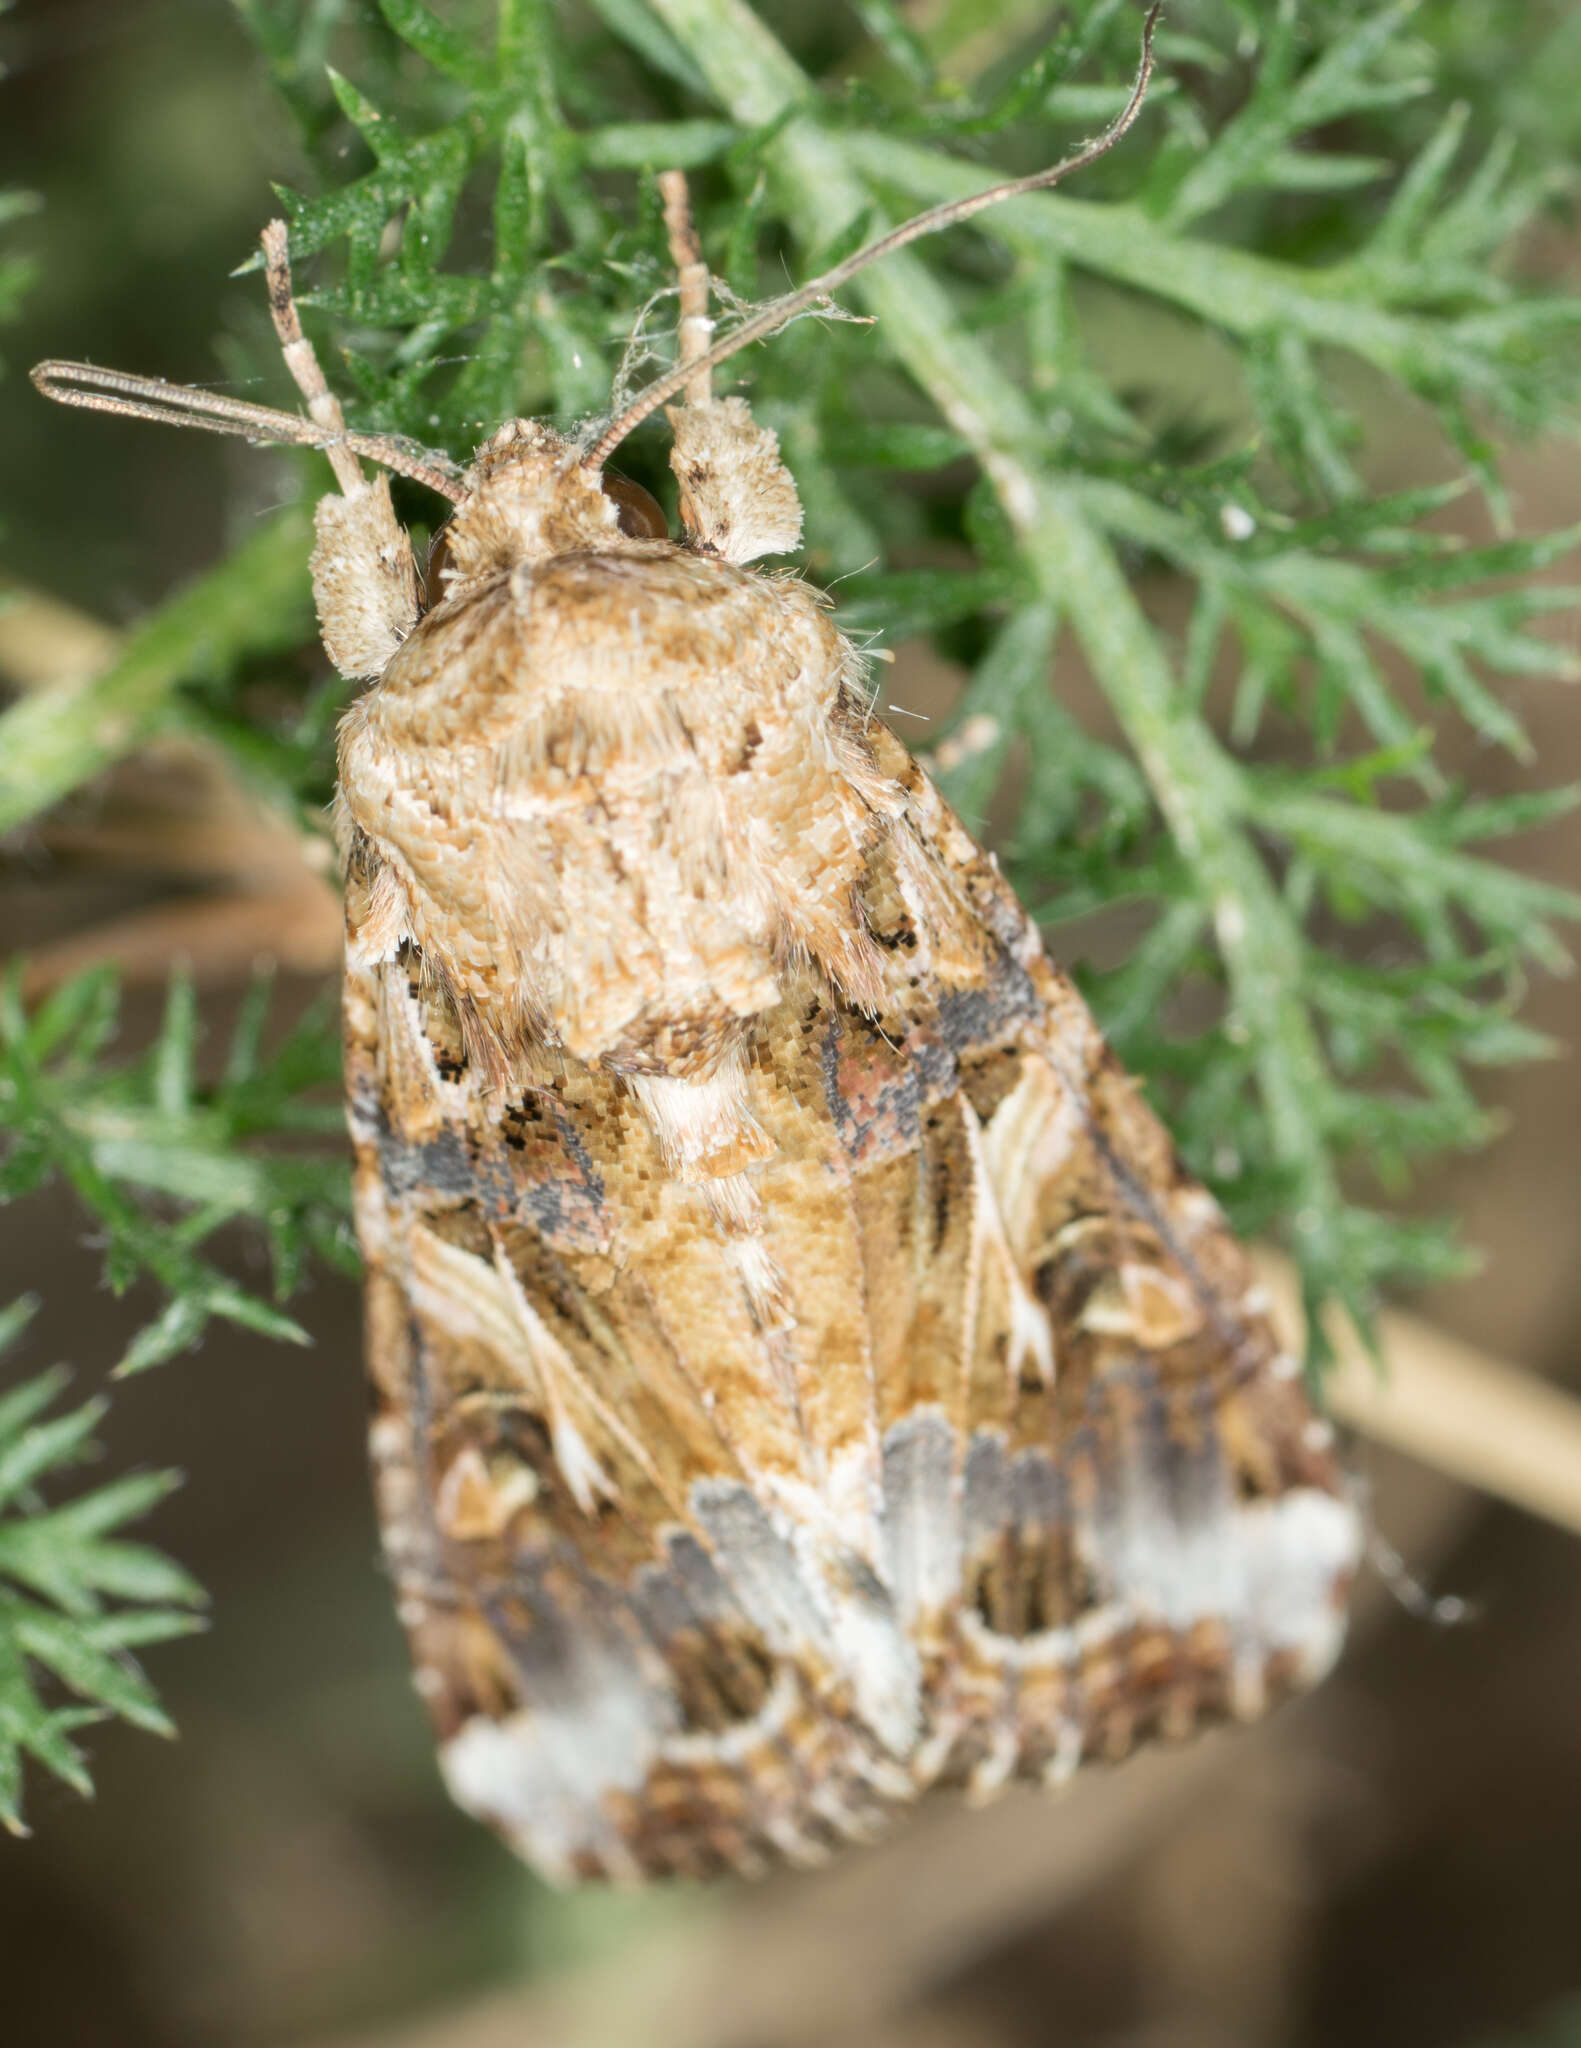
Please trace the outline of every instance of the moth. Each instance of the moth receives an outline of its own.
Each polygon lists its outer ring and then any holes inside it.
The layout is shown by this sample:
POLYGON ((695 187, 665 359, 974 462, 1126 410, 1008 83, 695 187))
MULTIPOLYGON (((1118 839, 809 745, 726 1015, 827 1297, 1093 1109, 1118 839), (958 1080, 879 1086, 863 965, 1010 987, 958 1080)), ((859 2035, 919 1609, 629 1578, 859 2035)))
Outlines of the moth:
POLYGON ((347 428, 297 320, 281 223, 263 235, 271 308, 309 418, 79 365, 42 364, 34 377, 55 398, 325 448, 340 488, 318 505, 312 573, 327 654, 344 676, 369 680, 340 729, 337 821, 346 885, 345 1043, 378 1499, 389 1566, 451 1792, 554 1881, 763 1871, 876 1835, 935 1784, 985 1798, 1014 1778, 1061 1784, 1081 1763, 1263 1709, 1334 1661, 1360 1541, 1341 1470, 1241 1251, 1000 874, 868 702, 861 659, 815 588, 752 565, 797 546, 796 485, 742 398, 712 396, 711 369, 899 243, 1084 164, 1124 133, 1147 85, 1147 53, 1134 99, 1112 130, 1062 166, 913 221, 708 347, 705 281, 676 173, 665 187, 682 275, 681 359, 608 428, 578 436, 513 419, 466 466, 347 428), (602 466, 637 420, 669 404, 683 533, 602 466), (453 503, 423 585, 383 471, 416 477, 453 503))

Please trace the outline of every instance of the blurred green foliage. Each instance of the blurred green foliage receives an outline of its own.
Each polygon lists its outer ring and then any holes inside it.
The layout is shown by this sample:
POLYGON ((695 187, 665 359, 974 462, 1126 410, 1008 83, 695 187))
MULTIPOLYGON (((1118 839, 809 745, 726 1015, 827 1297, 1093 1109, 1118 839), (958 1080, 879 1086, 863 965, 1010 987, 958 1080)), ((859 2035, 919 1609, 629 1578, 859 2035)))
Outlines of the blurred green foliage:
POLYGON ((1551 2008, 1530 2028, 1479 2036, 1474 2048, 1581 2048, 1581 1995, 1572 1995, 1551 2008))

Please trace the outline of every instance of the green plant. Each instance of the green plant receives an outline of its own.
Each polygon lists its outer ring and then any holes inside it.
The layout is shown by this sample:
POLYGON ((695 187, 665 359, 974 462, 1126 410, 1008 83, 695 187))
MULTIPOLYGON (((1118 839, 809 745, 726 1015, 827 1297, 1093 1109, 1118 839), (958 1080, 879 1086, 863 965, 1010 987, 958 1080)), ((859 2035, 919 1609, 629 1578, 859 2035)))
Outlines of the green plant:
POLYGON ((15 973, 0 994, 0 1130, 9 1140, 0 1171, 0 1201, 15 1200, 60 1174, 94 1218, 105 1248, 105 1276, 116 1294, 145 1277, 165 1291, 164 1307, 133 1339, 117 1370, 126 1376, 196 1344, 212 1317, 290 1341, 307 1342, 299 1325, 276 1304, 289 1298, 311 1253, 352 1274, 357 1263, 348 1228, 346 1173, 335 1153, 256 1145, 259 1138, 302 1140, 342 1131, 340 1103, 323 1093, 339 1072, 329 1001, 317 1003, 267 1058, 260 1050, 271 994, 267 976, 255 981, 238 1019, 221 1077, 201 1088, 193 1074, 197 1016, 191 981, 173 979, 159 1036, 140 1058, 117 1065, 105 1054, 117 1020, 117 990, 111 974, 92 970, 72 979, 28 1014, 15 973), (273 1270, 275 1304, 236 1283, 198 1255, 206 1239, 244 1218, 266 1242, 273 1270))
MULTIPOLYGON (((41 1487, 93 1454, 93 1434, 106 1410, 101 1398, 49 1416, 69 1376, 58 1368, 22 1381, 0 1396, 0 1823, 14 1833, 25 1833, 21 1815, 21 1768, 26 1755, 85 1796, 93 1790, 85 1758, 70 1737, 75 1729, 113 1715, 152 1733, 175 1733, 131 1653, 134 1649, 191 1632, 203 1624, 194 1612, 205 1597, 189 1576, 153 1548, 126 1540, 117 1532, 153 1508, 179 1481, 170 1471, 123 1476, 54 1507, 46 1504, 41 1487), (80 1703, 49 1705, 38 1683, 45 1673, 80 1703)), ((0 1356, 26 1326, 37 1304, 24 1298, 0 1314, 0 1356)))
MULTIPOLYGON (((850 295, 874 325, 803 321, 735 365, 782 442, 806 502, 808 572, 835 582, 845 624, 893 640, 930 633, 965 673, 942 779, 970 819, 990 813, 1014 879, 1051 928, 1119 903, 1140 909, 1142 933, 1124 963, 1086 980, 1102 1020, 1238 1223, 1288 1241, 1312 1306, 1337 1298, 1365 1323, 1382 1284, 1440 1275, 1462 1259, 1452 1228, 1389 1205, 1421 1156, 1485 1139, 1472 1071, 1544 1052, 1515 1014, 1528 965, 1563 963, 1556 927, 1581 898, 1523 877, 1482 849, 1573 802, 1572 790, 1483 799, 1454 785, 1437 751, 1457 723, 1523 762, 1530 750, 1503 678, 1568 678, 1573 659, 1531 627, 1575 594, 1535 578, 1575 543, 1570 531, 1470 544, 1432 520, 1471 492, 1507 527, 1498 437, 1554 427, 1572 401, 1581 302, 1522 283, 1504 252, 1564 188, 1581 39, 1509 3, 1179 0, 1158 42, 1162 73, 1140 128, 1077 189, 1020 200, 866 273, 850 295), (1376 489, 1379 424, 1405 403, 1435 423, 1458 473, 1434 488, 1376 489), (1063 641, 1080 651, 1109 715, 1090 729, 1048 687, 1063 641), (1158 625, 1137 592, 1158 571, 1184 593, 1179 631, 1158 625), (1219 365, 1210 386, 1176 374, 1195 349, 1219 365)), ((726 316, 846 253, 883 221, 1044 162, 1117 109, 1135 62, 1139 10, 1124 0, 1077 0, 1051 42, 1041 6, 950 0, 924 34, 892 0, 806 10, 792 50, 744 0, 378 2, 378 8, 237 0, 293 121, 310 190, 281 190, 305 302, 356 424, 465 454, 511 413, 585 421, 664 353, 669 277, 652 173, 686 167, 726 316)), ((191 1082, 191 998, 177 989, 159 1050, 129 1070, 105 1065, 104 987, 85 984, 6 1024, 10 1192, 53 1165, 110 1226, 112 1277, 153 1272, 169 1300, 129 1364, 169 1355, 219 1313, 289 1332, 284 1317, 199 1262, 194 1246, 221 1220, 250 1219, 270 1231, 282 1299, 303 1248, 341 1248, 336 1166, 292 1148, 335 1055, 328 1016, 303 1025, 284 1068, 204 1093, 191 1082), (138 1126, 112 1142, 99 1111, 138 1126)), ((332 689, 257 712, 246 679, 308 634, 304 513, 294 505, 147 621, 114 669, 82 693, 27 699, 0 716, 0 825, 18 826, 155 733, 198 732, 313 833, 329 790, 332 689)), ((620 459, 652 489, 668 488, 656 423, 620 459)))

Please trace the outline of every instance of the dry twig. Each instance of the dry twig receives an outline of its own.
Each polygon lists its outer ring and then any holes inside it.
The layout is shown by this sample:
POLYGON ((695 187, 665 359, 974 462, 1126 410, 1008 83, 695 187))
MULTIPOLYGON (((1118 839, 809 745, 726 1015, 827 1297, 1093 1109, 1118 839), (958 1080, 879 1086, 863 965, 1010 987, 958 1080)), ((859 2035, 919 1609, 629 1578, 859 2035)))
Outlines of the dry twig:
MULTIPOLYGON (((308 837, 239 782, 221 750, 196 740, 164 737, 111 775, 112 800, 91 823, 49 823, 44 835, 51 850, 154 875, 200 877, 214 885, 200 897, 159 903, 36 948, 28 960, 23 992, 32 999, 86 967, 110 963, 131 982, 160 983, 180 964, 208 984, 244 979, 261 958, 310 976, 335 971, 341 953, 342 913, 325 842, 308 837)), ((109 628, 41 593, 13 589, 0 613, 0 678, 23 692, 83 688, 111 664, 118 638, 109 628)))
MULTIPOLYGON (((1379 1318, 1379 1340, 1385 1363, 1381 1370, 1350 1325, 1336 1314, 1329 1324, 1338 1362, 1325 1384, 1325 1398, 1335 1417, 1374 1441, 1390 1446, 1462 1483, 1581 1535, 1581 1399, 1525 1370, 1491 1358, 1418 1317, 1390 1311, 1379 1318)), ((1299 1327, 1297 1282, 1289 1264, 1265 1251, 1258 1262, 1288 1324, 1299 1327)))

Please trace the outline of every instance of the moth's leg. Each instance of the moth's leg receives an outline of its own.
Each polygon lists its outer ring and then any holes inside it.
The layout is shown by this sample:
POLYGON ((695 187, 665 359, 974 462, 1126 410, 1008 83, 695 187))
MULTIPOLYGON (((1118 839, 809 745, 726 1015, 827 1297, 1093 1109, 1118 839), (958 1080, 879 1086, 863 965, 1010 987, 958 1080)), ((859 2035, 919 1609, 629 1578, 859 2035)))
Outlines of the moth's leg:
MULTIPOLYGON (((756 424, 744 399, 712 400, 710 371, 701 370, 685 385, 683 405, 666 409, 674 437, 670 463, 680 485, 680 513, 695 548, 739 563, 795 548, 800 538, 802 514, 794 483, 779 456, 777 435, 756 424)), ((681 364, 708 351, 714 330, 708 309, 709 276, 692 220, 686 180, 681 171, 668 171, 659 180, 671 253, 678 275, 680 307, 678 350, 681 364)))
MULTIPOLYGON (((349 679, 379 675, 421 615, 419 589, 409 536, 394 515, 387 475, 367 481, 353 452, 341 441, 331 440, 325 448, 342 493, 321 499, 315 513, 316 544, 311 565, 316 604, 324 646, 336 668, 349 679)), ((286 361, 316 425, 332 436, 346 433, 343 412, 302 329, 293 294, 285 223, 277 221, 267 224, 262 235, 270 310, 286 361)))

